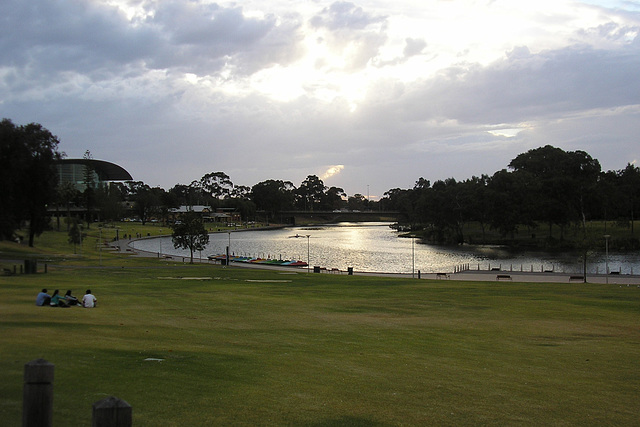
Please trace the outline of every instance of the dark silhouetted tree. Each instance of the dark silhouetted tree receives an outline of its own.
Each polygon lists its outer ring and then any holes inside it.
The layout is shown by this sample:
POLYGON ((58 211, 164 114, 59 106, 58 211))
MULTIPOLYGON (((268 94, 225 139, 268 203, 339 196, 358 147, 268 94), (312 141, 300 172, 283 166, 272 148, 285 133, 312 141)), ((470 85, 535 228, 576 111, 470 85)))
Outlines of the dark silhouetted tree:
POLYGON ((202 219, 198 213, 192 212, 187 212, 181 216, 180 221, 173 225, 173 229, 172 240, 175 248, 189 249, 190 253, 190 263, 193 264, 193 253, 204 249, 209 241, 209 236, 204 226, 202 219))

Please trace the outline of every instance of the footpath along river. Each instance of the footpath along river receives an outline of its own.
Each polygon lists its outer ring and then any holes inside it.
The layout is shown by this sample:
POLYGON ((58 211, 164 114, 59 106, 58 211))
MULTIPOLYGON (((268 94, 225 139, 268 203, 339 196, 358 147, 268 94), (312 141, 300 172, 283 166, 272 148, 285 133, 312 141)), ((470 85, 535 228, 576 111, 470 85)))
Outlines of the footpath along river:
MULTIPOLYGON (((336 268, 344 271, 351 267, 358 272, 409 273, 420 271, 424 273, 452 272, 459 266, 468 265, 471 270, 497 268, 516 271, 534 272, 549 271, 581 275, 583 268, 581 256, 577 253, 513 252, 501 247, 468 245, 458 246, 439 246, 422 244, 416 239, 398 237, 398 232, 390 228, 388 223, 339 223, 341 224, 305 227, 289 227, 280 229, 236 231, 217 233, 212 233, 206 249, 194 254, 194 258, 204 259, 213 254, 224 254, 228 245, 233 255, 279 259, 294 259, 309 262, 310 266, 319 266, 329 269, 336 268)), ((170 236, 137 240, 131 243, 135 249, 153 253, 158 253, 179 257, 189 257, 189 250, 174 249, 170 236)), ((636 253, 609 253, 608 262, 610 271, 626 274, 640 274, 640 255, 636 253)), ((604 252, 589 254, 587 262, 588 274, 605 273, 607 258, 604 252)))

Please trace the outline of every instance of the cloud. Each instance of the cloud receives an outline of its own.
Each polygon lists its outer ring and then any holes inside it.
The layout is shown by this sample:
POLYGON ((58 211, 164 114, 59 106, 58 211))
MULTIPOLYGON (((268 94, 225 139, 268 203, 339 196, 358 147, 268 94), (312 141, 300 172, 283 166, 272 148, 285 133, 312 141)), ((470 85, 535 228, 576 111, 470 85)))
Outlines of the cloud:
POLYGON ((542 52, 536 55, 524 55, 525 49, 518 49, 503 59, 484 67, 477 64, 459 64, 443 70, 435 78, 426 80, 414 86, 396 101, 406 120, 456 119, 459 123, 484 124, 517 123, 533 119, 597 108, 609 108, 640 103, 640 81, 632 77, 640 67, 640 49, 633 44, 622 49, 605 51, 583 46, 571 46, 563 49, 542 52))
POLYGON ((187 183, 212 171, 225 171, 237 185, 250 185, 270 178, 300 183, 309 174, 327 169, 325 177, 347 192, 381 194, 393 187, 410 187, 421 176, 432 181, 453 176, 459 179, 503 169, 518 153, 546 144, 586 151, 600 160, 604 168, 619 168, 640 157, 637 141, 640 119, 640 40, 638 11, 589 6, 561 1, 551 9, 534 2, 516 10, 506 2, 420 2, 381 3, 248 1, 236 4, 169 0, 95 1, 0 1, 0 115, 17 123, 40 122, 62 139, 61 149, 73 157, 90 150, 95 157, 120 163, 139 180, 168 188, 179 182, 187 183))
POLYGON ((101 3, 80 1, 56 2, 45 0, 24 1, 6 0, 0 6, 0 15, 7 17, 0 28, 0 67, 27 69, 29 80, 49 78, 57 73, 83 74, 96 81, 112 78, 117 74, 125 77, 153 70, 171 69, 203 75, 220 73, 225 67, 232 67, 236 74, 249 74, 275 63, 285 64, 296 59, 301 53, 299 29, 301 20, 293 14, 278 18, 272 15, 260 17, 246 17, 240 7, 225 7, 207 3, 172 1, 158 2, 153 14, 141 20, 132 21, 116 7, 101 3))
POLYGON ((383 23, 387 20, 385 16, 377 16, 367 12, 361 7, 355 5, 354 3, 337 1, 325 8, 310 20, 311 24, 316 27, 324 27, 331 30, 362 30, 371 25, 383 23))
POLYGON ((340 173, 341 173, 344 168, 344 165, 337 165, 329 167, 325 172, 324 172, 320 178, 320 179, 325 180, 326 180, 340 173))

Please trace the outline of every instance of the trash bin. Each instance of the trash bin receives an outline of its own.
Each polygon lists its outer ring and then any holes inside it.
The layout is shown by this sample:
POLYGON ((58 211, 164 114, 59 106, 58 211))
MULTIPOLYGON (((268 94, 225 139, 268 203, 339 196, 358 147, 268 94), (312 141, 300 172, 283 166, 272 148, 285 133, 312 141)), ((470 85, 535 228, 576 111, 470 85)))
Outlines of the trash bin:
POLYGON ((320 266, 314 266, 313 269, 314 273, 320 273, 320 266))
POLYGON ((25 274, 36 274, 37 272, 37 261, 35 260, 25 260, 24 263, 25 274))
POLYGON ((348 267, 347 272, 348 270, 348 275, 353 275, 353 267, 348 267))

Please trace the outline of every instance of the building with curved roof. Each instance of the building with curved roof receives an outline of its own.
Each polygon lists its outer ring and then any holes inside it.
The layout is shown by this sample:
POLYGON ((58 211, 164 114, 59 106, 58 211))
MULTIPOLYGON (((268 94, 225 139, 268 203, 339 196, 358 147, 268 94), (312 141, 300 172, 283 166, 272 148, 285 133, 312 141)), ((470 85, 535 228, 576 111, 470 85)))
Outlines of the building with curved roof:
POLYGON ((59 184, 69 183, 73 184, 78 191, 83 191, 86 187, 85 182, 88 167, 93 173, 93 181, 98 185, 104 182, 119 181, 131 181, 133 179, 129 172, 120 166, 113 163, 101 160, 87 159, 63 159, 56 162, 57 164, 59 179, 59 184))

